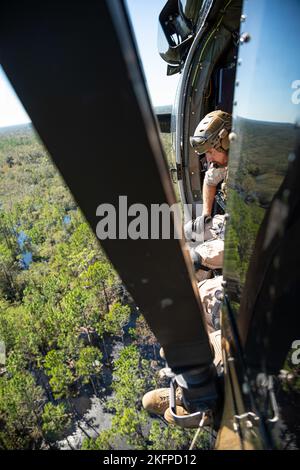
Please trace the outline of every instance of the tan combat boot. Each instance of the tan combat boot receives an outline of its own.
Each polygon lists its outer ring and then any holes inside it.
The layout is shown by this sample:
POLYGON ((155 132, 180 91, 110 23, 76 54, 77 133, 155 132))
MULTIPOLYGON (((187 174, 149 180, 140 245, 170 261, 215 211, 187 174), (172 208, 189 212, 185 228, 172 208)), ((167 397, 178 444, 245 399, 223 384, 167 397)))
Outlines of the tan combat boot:
MULTIPOLYGON (((169 407, 168 407, 165 412, 164 414, 164 418, 168 423, 172 425, 176 425, 176 423, 171 413, 171 411, 169 407)), ((176 415, 181 416, 185 416, 189 415, 189 412, 182 406, 176 406, 176 415)), ((203 426, 204 425, 205 426, 209 425, 210 419, 206 415, 203 426)), ((194 426, 185 425, 184 428, 194 428, 199 426, 194 426)))
MULTIPOLYGON (((148 392, 143 396, 142 402, 144 409, 150 413, 151 413, 163 416, 165 412, 169 406, 169 388, 162 388, 156 389, 148 392)), ((182 405, 182 396, 180 388, 177 388, 176 393, 176 405, 182 405)))
MULTIPOLYGON (((170 424, 176 424, 173 417, 171 413, 170 407, 168 407, 165 412, 164 415, 165 420, 170 424)), ((176 409, 176 414, 179 416, 185 416, 189 414, 183 406, 178 406, 177 404, 176 409)))

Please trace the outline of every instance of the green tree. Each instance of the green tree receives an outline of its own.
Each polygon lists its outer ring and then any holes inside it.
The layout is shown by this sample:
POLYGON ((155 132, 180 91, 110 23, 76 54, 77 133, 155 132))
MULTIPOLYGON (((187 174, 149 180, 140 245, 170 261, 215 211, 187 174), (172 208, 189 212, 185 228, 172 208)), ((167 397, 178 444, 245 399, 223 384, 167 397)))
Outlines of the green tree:
POLYGON ((109 296, 108 289, 113 286, 116 281, 116 275, 113 270, 111 265, 106 261, 101 261, 97 260, 97 261, 89 266, 87 270, 83 275, 83 279, 87 287, 96 286, 100 286, 105 302, 105 306, 107 313, 109 310, 109 296))
POLYGON ((113 430, 103 430, 96 439, 90 438, 88 438, 84 439, 82 445, 81 450, 110 450, 114 449, 114 445, 115 437, 112 431, 113 430))
POLYGON ((108 405, 109 409, 115 413, 112 422, 111 428, 105 432, 105 434, 99 436, 98 441, 86 443, 85 446, 107 449, 114 448, 115 443, 121 440, 125 441, 131 448, 138 449, 146 449, 146 440, 144 432, 144 428, 147 423, 148 416, 141 406, 141 399, 146 389, 155 386, 155 381, 153 377, 153 372, 149 367, 149 362, 145 360, 141 359, 138 348, 134 345, 129 345, 122 349, 118 358, 114 363, 114 370, 112 386, 113 392, 113 396, 108 405))
POLYGON ((62 403, 56 405, 50 402, 45 404, 42 415, 42 429, 47 440, 52 441, 59 439, 61 435, 70 424, 71 422, 70 414, 66 411, 66 406, 62 403))
POLYGON ((96 386, 92 376, 99 374, 102 368, 102 354, 100 350, 96 347, 88 346, 80 350, 79 357, 75 364, 77 376, 81 379, 83 383, 91 382, 94 390, 95 394, 97 394, 96 386))
POLYGON ((103 325, 104 331, 109 334, 116 335, 123 335, 123 330, 124 326, 128 323, 130 316, 131 310, 128 305, 123 305, 119 302, 115 302, 110 308, 108 313, 104 316, 103 325))
POLYGON ((146 425, 148 416, 144 410, 139 409, 131 407, 132 408, 126 407, 121 414, 119 411, 112 421, 112 429, 115 429, 119 437, 125 438, 127 444, 137 450, 146 449, 146 441, 145 436, 142 427, 146 425))
MULTIPOLYGON (((165 425, 156 420, 152 422, 148 437, 149 441, 148 449, 153 450, 162 450, 166 449, 171 450, 181 450, 183 449, 188 450, 195 435, 196 429, 183 429, 175 425, 165 425)), ((198 437, 195 449, 209 449, 210 447, 209 438, 207 432, 203 430, 198 437)))
POLYGON ((42 440, 41 419, 41 415, 44 398, 41 387, 36 386, 34 378, 29 372, 24 371, 20 372, 16 372, 10 377, 7 375, 0 378, 0 421, 2 424, 0 430, 0 446, 5 449, 26 449, 38 447, 42 440))
POLYGON ((44 361, 44 366, 46 374, 51 378, 49 382, 53 392, 55 398, 61 398, 69 396, 69 389, 70 385, 74 382, 74 377, 70 369, 64 361, 64 355, 63 351, 55 350, 51 350, 46 354, 44 361))

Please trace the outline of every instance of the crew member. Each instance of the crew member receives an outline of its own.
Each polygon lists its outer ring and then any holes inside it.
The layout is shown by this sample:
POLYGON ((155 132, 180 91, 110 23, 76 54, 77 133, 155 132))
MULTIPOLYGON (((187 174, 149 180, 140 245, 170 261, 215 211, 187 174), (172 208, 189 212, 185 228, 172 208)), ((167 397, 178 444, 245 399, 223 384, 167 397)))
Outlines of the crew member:
MULTIPOLYGON (((218 290, 222 289, 222 280, 221 271, 223 262, 224 242, 224 227, 225 221, 224 216, 214 214, 214 205, 218 191, 220 195, 219 205, 223 203, 223 213, 226 196, 226 188, 229 144, 229 135, 231 128, 231 115, 221 110, 217 110, 210 113, 201 120, 190 140, 190 144, 199 156, 205 155, 208 168, 205 174, 203 185, 203 206, 202 215, 196 219, 187 223, 184 228, 186 240, 190 243, 189 247, 197 278, 200 295, 209 333, 220 328, 219 323, 219 316, 220 304, 215 295, 218 290), (212 275, 219 271, 218 275, 212 275)), ((162 415, 168 423, 175 424, 169 408, 169 389, 161 388, 146 393, 143 398, 143 407, 151 413, 162 415)), ((176 397, 176 414, 183 416, 189 414, 184 407, 180 387, 178 387, 176 397)))

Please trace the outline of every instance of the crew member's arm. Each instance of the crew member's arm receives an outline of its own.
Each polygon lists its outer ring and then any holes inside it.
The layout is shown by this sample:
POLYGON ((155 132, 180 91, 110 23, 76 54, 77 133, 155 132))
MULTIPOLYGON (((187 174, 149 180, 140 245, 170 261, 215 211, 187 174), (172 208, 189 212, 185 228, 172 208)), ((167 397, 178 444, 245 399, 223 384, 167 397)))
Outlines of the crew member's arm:
POLYGON ((217 167, 212 164, 211 163, 208 169, 205 174, 203 185, 203 208, 202 215, 211 215, 216 194, 218 184, 223 181, 226 175, 226 171, 227 171, 226 167, 217 167))
POLYGON ((203 209, 202 214, 205 215, 211 215, 215 196, 216 194, 216 186, 208 185, 206 181, 204 179, 203 188, 203 209))

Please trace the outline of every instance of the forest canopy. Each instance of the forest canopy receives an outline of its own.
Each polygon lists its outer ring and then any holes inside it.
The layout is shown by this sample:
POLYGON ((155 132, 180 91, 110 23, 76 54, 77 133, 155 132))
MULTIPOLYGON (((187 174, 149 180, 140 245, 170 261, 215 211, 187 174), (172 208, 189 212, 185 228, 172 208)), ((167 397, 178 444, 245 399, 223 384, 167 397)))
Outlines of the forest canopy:
MULTIPOLYGON (((167 426, 159 420, 151 418, 141 409, 141 398, 146 391, 158 385, 157 371, 162 365, 155 340, 118 276, 106 258, 100 246, 56 168, 30 125, 0 129, 0 339, 6 350, 6 364, 0 364, 0 449, 38 449, 61 448, 62 441, 69 448, 100 449, 134 448, 139 449, 178 449, 187 447, 192 438, 191 432, 167 426), (89 405, 82 410, 79 404, 86 400, 89 404, 97 399, 97 406, 106 416, 105 426, 98 422, 96 416, 89 420, 84 417, 89 405), (74 432, 82 436, 77 441, 72 438, 74 432)), ((170 144, 165 137, 166 150, 170 153, 170 144)), ((205 437, 198 442, 205 445, 205 437)))

